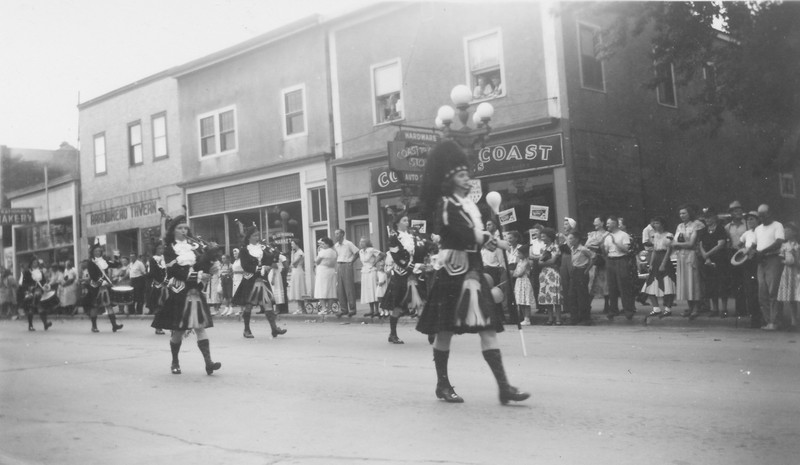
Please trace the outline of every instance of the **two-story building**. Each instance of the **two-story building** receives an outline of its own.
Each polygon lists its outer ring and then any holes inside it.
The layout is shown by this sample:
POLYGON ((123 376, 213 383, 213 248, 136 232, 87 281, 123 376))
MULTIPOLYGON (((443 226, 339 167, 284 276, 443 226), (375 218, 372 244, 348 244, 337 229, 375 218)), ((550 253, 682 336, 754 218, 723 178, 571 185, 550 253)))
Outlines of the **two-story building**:
POLYGON ((170 215, 182 212, 183 192, 177 184, 182 180, 182 172, 177 83, 171 76, 173 70, 166 70, 82 103, 78 106, 80 122, 82 195, 81 208, 82 228, 81 255, 87 258, 89 245, 98 242, 105 245, 109 254, 119 250, 121 255, 151 253, 152 247, 161 236, 162 219, 161 208, 170 215))
POLYGON ((331 116, 325 42, 326 38, 317 16, 312 16, 181 66, 175 74, 179 98, 183 180, 180 184, 185 190, 190 221, 195 235, 224 245, 227 251, 242 245, 238 223, 248 226, 256 224, 264 236, 276 241, 288 256, 290 240, 296 239, 307 253, 306 269, 310 270, 317 237, 329 236, 327 180, 327 160, 331 155, 331 116))
MULTIPOLYGON (((545 4, 519 2, 492 9, 480 4, 460 4, 455 9, 439 3, 393 4, 364 9, 331 21, 329 35, 335 151, 334 170, 338 221, 354 241, 363 235, 385 246, 386 208, 405 202, 396 180, 388 170, 387 145, 402 130, 433 129, 438 107, 450 103, 450 90, 459 83, 473 88, 472 105, 488 101, 495 108, 491 135, 485 147, 476 153, 475 177, 480 181, 482 192, 497 191, 504 195, 504 208, 514 208, 518 219, 515 228, 526 232, 535 221, 554 226, 574 209, 574 186, 571 182, 564 88, 565 84, 559 25, 545 4)), ((415 215, 415 200, 411 198, 411 217, 415 215)))

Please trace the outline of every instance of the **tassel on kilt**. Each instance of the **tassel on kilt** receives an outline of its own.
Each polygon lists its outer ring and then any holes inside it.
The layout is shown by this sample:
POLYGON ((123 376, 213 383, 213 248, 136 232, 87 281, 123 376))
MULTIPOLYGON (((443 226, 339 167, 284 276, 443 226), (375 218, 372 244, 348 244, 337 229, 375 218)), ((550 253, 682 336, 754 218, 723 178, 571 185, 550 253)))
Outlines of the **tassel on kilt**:
POLYGON ((487 326, 490 322, 490 318, 485 317, 481 308, 482 294, 482 286, 480 280, 474 277, 468 275, 463 282, 460 296, 456 308, 456 326, 463 326, 474 327, 487 326))
POLYGON ((95 300, 95 304, 99 307, 104 307, 111 306, 111 300, 109 292, 107 288, 101 287, 99 290, 95 300))
POLYGON ((192 329, 197 328, 204 328, 206 327, 208 311, 207 312, 206 303, 197 289, 191 289, 187 292, 182 315, 182 322, 181 327, 192 329))
POLYGON ((263 306, 268 309, 273 308, 273 296, 272 292, 265 282, 257 278, 248 297, 248 301, 253 305, 263 306))
POLYGON ((404 304, 406 304, 410 312, 411 311, 421 311, 425 304, 420 295, 418 290, 418 286, 417 279, 413 276, 409 276, 407 283, 407 288, 405 296, 403 300, 404 304))
POLYGON ((164 306, 164 305, 167 300, 169 296, 169 292, 166 286, 162 286, 159 291, 158 300, 158 302, 157 300, 159 306, 164 306))

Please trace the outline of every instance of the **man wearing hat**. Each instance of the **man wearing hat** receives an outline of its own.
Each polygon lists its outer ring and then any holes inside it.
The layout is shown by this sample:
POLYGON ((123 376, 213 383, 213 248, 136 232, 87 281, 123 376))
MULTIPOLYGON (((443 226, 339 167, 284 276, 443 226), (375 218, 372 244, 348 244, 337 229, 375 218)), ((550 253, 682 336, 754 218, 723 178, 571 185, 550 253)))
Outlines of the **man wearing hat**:
MULTIPOLYGON (((744 210, 741 203, 737 200, 735 200, 729 204, 729 212, 731 216, 731 221, 724 226, 728 237, 726 248, 726 256, 728 261, 732 258, 735 252, 742 247, 741 240, 742 235, 747 231, 747 227, 744 217, 744 210)), ((746 314, 746 302, 744 298, 743 287, 743 275, 732 268, 728 274, 722 277, 727 281, 727 286, 722 287, 724 292, 721 298, 721 310, 723 318, 726 314, 727 310, 728 297, 733 297, 735 302, 735 309, 737 316, 746 314)))

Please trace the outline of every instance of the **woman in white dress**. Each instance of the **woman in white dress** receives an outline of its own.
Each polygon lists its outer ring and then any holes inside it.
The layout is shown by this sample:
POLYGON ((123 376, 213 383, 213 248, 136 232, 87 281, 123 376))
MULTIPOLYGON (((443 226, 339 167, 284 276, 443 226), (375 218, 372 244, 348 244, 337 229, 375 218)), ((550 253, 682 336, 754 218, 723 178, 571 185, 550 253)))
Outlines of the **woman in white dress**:
MULTIPOLYGON (((233 254, 233 262, 231 266, 233 276, 232 281, 232 291, 231 295, 234 296, 238 288, 242 281, 244 271, 241 265, 239 254, 240 253, 238 248, 234 248, 232 252, 233 254)), ((240 307, 237 306, 237 311, 233 314, 237 316, 241 313, 240 307)))
POLYGON ((60 306, 64 308, 67 313, 71 314, 78 299, 78 278, 77 271, 70 259, 65 262, 64 270, 58 290, 58 295, 60 306))
POLYGON ((304 268, 305 258, 304 253, 300 246, 298 239, 292 239, 290 243, 292 248, 290 264, 291 264, 291 273, 289 281, 288 294, 288 301, 296 301, 298 305, 298 310, 293 313, 297 314, 305 313, 304 301, 307 291, 306 292, 305 272, 304 268))
POLYGON ((378 315, 377 309, 378 305, 377 291, 378 281, 376 263, 380 252, 372 247, 371 241, 365 237, 361 237, 359 245, 359 258, 362 264, 361 275, 361 303, 368 304, 371 310, 365 316, 373 317, 378 315))
POLYGON ((320 247, 315 261, 316 265, 315 271, 316 271, 314 291, 314 298, 324 302, 326 309, 320 312, 322 314, 328 314, 332 312, 332 303, 337 300, 336 279, 336 262, 338 254, 333 248, 333 241, 329 238, 325 237, 320 239, 318 243, 320 247))
POLYGON ((278 258, 275 263, 275 267, 271 268, 268 274, 268 279, 273 293, 274 303, 276 305, 287 304, 287 296, 283 281, 282 274, 285 265, 286 257, 282 254, 278 254, 278 258))
POLYGON ((703 298, 700 271, 700 265, 697 259, 697 236, 699 231, 705 227, 701 221, 697 220, 694 206, 684 205, 678 210, 681 221, 676 230, 675 237, 672 248, 676 250, 677 263, 676 284, 676 301, 687 301, 689 307, 682 315, 695 318, 700 309, 700 304, 703 298))

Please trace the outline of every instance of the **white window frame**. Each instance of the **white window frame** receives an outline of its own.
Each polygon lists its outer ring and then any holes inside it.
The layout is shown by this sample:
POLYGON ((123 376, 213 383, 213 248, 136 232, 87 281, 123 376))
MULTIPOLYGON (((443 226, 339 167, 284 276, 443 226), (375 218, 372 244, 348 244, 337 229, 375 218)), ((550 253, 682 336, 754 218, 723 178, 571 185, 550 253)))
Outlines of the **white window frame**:
POLYGON ((107 174, 107 149, 105 133, 104 131, 93 136, 93 145, 94 167, 94 172, 95 176, 103 175, 107 174), (103 170, 98 172, 98 166, 97 159, 98 161, 97 146, 97 140, 102 138, 103 142, 103 151, 102 155, 103 163, 103 170))
POLYGON ((169 146, 167 134, 168 128, 167 116, 166 112, 161 112, 155 114, 151 116, 151 132, 152 140, 153 160, 160 160, 165 159, 169 157, 169 146), (156 145, 156 120, 160 118, 164 120, 164 134, 163 136, 165 149, 166 151, 164 155, 158 155, 156 145))
POLYGON ((144 164, 144 151, 143 134, 141 120, 137 120, 128 124, 127 128, 128 144, 128 155, 129 167, 139 166, 144 164), (137 144, 134 145, 132 129, 138 125, 139 140, 137 144), (137 163, 134 159, 134 148, 138 145, 140 158, 137 163))
POLYGON ((793 199, 796 198, 796 186, 794 178, 794 173, 788 172, 779 173, 779 189, 781 197, 785 198, 789 198, 793 199), (784 189, 784 186, 790 186, 790 189, 784 189))
POLYGON ((370 98, 371 100, 373 126, 379 126, 391 124, 391 123, 405 120, 406 116, 405 108, 405 99, 402 82, 402 60, 398 57, 393 59, 371 65, 370 68, 371 92, 370 98), (382 121, 378 121, 377 101, 375 75, 375 70, 381 68, 396 64, 400 75, 400 87, 399 91, 400 95, 399 101, 402 102, 403 108, 402 106, 400 118, 382 121))
POLYGON ((198 148, 198 154, 199 160, 206 160, 237 153, 239 148, 239 139, 238 118, 236 105, 231 105, 198 115, 196 121, 198 148), (235 137, 235 148, 227 151, 221 151, 221 137, 219 125, 220 114, 233 110, 234 127, 235 137), (201 120, 209 117, 214 117, 215 145, 216 153, 207 155, 202 155, 201 124, 201 120))
MULTIPOLYGON (((678 101, 677 88, 675 82, 674 64, 670 62, 670 70, 672 83, 673 93, 675 101, 675 104, 666 103, 662 102, 660 89, 661 85, 656 86, 657 102, 660 105, 670 108, 678 108, 678 101)), ((654 72, 658 77, 658 70, 656 65, 654 63, 654 72)))
POLYGON ((328 202, 329 204, 329 193, 326 184, 319 184, 321 185, 309 186, 307 190, 309 197, 309 210, 308 208, 309 216, 309 226, 327 225, 329 221, 328 202), (321 206, 320 214, 324 212, 325 218, 326 219, 314 222, 313 211, 315 199, 314 198, 314 192, 320 190, 325 190, 325 204, 321 206))
POLYGON ((599 89, 587 86, 584 81, 583 65, 582 62, 583 55, 581 47, 581 28, 583 27, 595 30, 598 33, 602 28, 596 25, 582 21, 577 21, 576 33, 577 39, 578 59, 581 88, 586 90, 604 93, 606 93, 605 76, 605 64, 604 60, 598 60, 600 63, 601 69, 602 89, 599 89))
POLYGON ((509 91, 506 78, 505 67, 502 29, 498 27, 465 37, 464 36, 463 43, 466 84, 472 93, 474 87, 470 63, 469 48, 470 41, 476 40, 490 35, 497 34, 499 49, 498 54, 500 77, 503 94, 479 99, 473 99, 472 102, 477 102, 490 100, 507 96, 509 91))
POLYGON ((300 84, 283 89, 281 93, 283 139, 287 140, 308 135, 308 127, 306 97, 306 89, 305 84, 300 84), (301 91, 302 99, 302 108, 303 130, 304 131, 291 134, 288 134, 287 121, 286 95, 293 92, 297 91, 301 91))

